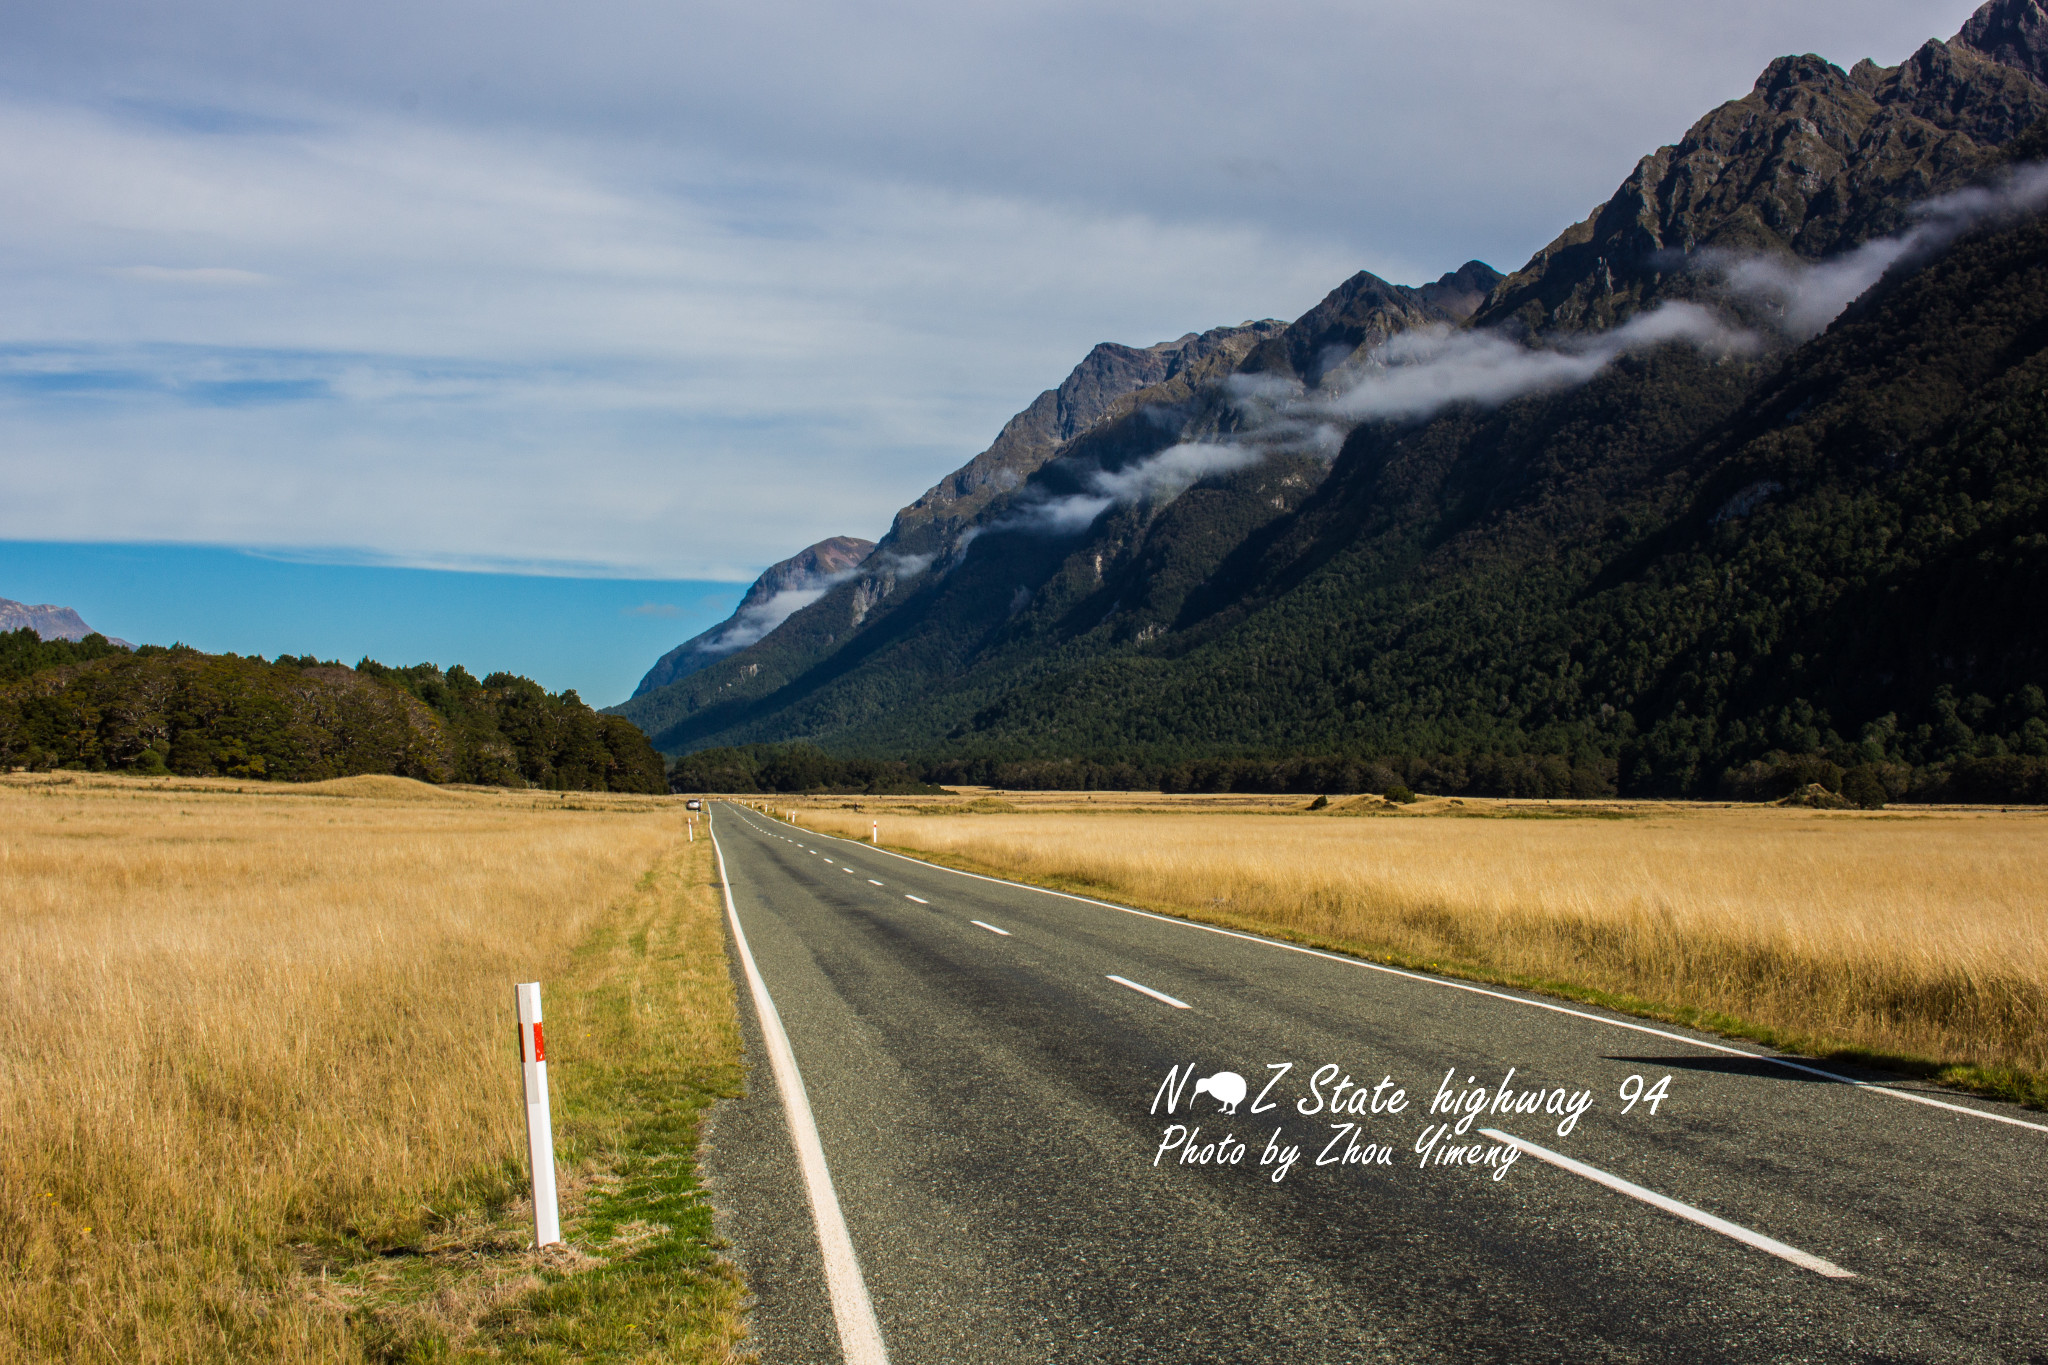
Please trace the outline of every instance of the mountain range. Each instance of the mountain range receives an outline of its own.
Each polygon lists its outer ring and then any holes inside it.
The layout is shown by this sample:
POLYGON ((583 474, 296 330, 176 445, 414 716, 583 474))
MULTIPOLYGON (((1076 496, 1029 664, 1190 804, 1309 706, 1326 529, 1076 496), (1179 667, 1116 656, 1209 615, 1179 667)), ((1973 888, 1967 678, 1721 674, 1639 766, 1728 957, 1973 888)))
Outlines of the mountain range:
POLYGON ((833 752, 913 759, 929 773, 1059 782, 1059 770, 1271 764, 1312 754, 1457 790, 1706 794, 1808 761, 1903 788, 1931 765, 2048 759, 2048 508, 2048 237, 2035 213, 2048 199, 2048 19, 2037 0, 1990 0, 1951 41, 1931 40, 1894 68, 1790 55, 1633 170, 1609 199, 1506 277, 1475 261, 1421 288, 1356 274, 1293 323, 1245 322, 1143 349, 1104 345, 1006 426, 992 446, 904 509, 878 544, 759 638, 644 688, 620 709, 667 753, 808 739, 833 752))
MULTIPOLYGON (((42 640, 81 640, 97 632, 87 625, 75 609, 50 604, 30 605, 0 597, 0 634, 25 629, 34 630, 42 640)), ((128 642, 110 638, 110 642, 123 648, 133 648, 128 642)))

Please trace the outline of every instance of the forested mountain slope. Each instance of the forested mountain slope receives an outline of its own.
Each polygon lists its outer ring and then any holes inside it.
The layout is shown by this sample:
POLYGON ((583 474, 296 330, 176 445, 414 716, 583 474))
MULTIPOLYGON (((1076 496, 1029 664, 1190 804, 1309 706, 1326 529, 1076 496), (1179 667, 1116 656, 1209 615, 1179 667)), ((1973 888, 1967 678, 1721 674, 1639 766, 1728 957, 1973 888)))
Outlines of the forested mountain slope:
POLYGON ((1447 788, 1465 767, 1504 756, 1552 754, 1571 785, 1696 794, 1790 754, 1891 773, 1955 759, 2048 754, 2048 652, 2041 623, 2048 444, 2041 351, 2048 338, 2047 240, 2033 217, 2048 177, 2013 179, 1999 168, 2048 151, 2035 0, 1992 0, 1955 42, 1931 42, 1895 69, 1788 57, 1631 174, 1609 202, 1503 281, 1478 264, 1418 291, 1359 275, 1288 328, 1230 335, 1199 361, 1125 397, 963 518, 900 521, 867 567, 757 645, 629 709, 665 751, 804 737, 843 752, 920 757, 930 766, 1032 758, 1168 764, 1223 757, 1319 754, 1428 764, 1447 788), (1518 372, 1535 378, 1489 389, 1479 379, 1518 372))

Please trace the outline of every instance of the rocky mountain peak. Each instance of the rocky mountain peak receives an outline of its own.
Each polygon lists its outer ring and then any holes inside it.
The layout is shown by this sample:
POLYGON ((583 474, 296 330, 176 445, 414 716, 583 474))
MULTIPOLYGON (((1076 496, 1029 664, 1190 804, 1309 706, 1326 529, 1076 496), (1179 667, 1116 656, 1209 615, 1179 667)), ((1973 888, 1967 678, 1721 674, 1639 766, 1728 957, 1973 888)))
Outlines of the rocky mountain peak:
POLYGON ((1833 64, 1814 54, 1785 55, 1770 62, 1754 83, 1753 90, 1772 103, 1773 108, 1784 108, 1783 100, 1820 93, 1833 84, 1852 85, 1849 76, 1833 64))
POLYGON ((1374 349, 1398 333, 1423 324, 1461 322, 1472 314, 1502 276, 1484 263, 1473 261, 1420 288, 1393 284, 1369 272, 1359 271, 1279 334, 1260 343, 1243 362, 1243 373, 1284 376, 1312 391, 1354 358, 1374 349))
MULTIPOLYGON (((1484 326, 1513 320, 1530 332, 1596 330, 1620 322, 1686 275, 1681 259, 1704 249, 1820 259, 1904 226, 1910 203, 1970 181, 1996 150, 2048 115, 2048 88, 2022 68, 1989 57, 1960 38, 1952 44, 1931 39, 1896 68, 1860 63, 1849 73, 1811 53, 1771 61, 1748 94, 1708 113, 1676 144, 1652 152, 1590 218, 1571 227, 1495 290, 1473 321, 1484 326)), ((2034 7, 2036 0, 1995 0, 1977 15, 2034 7)))
POLYGON ((2048 84, 2048 12, 2038 0, 1987 0, 1952 40, 1952 44, 1965 46, 2001 64, 2020 70, 2048 84))
POLYGON ((1435 281, 1421 286, 1414 291, 1426 305, 1439 310, 1455 320, 1463 321, 1477 311, 1490 292, 1506 277, 1485 262, 1471 260, 1452 272, 1448 272, 1435 281))
MULTIPOLYGON (((51 604, 31 605, 0 597, 0 632, 10 632, 26 628, 34 630, 44 640, 79 640, 96 633, 73 608, 51 604)), ((132 648, 128 641, 108 637, 110 642, 123 648, 132 648)))
POLYGON ((838 536, 821 541, 770 567, 750 587, 739 607, 741 611, 767 601, 784 592, 807 590, 821 585, 825 580, 837 578, 861 564, 875 548, 875 542, 858 537, 838 536))

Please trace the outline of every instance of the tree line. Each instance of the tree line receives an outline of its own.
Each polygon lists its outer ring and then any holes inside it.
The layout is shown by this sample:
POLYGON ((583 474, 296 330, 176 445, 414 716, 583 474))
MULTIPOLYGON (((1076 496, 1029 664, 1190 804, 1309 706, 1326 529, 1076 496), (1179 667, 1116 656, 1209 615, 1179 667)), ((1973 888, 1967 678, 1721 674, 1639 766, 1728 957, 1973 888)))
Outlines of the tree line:
MULTIPOLYGON (((1138 791, 1317 795, 1376 794, 1401 799, 1409 794, 1537 799, 1596 799, 1618 795, 1618 763, 1612 758, 1558 754, 1496 754, 1206 758, 1169 763, 1082 759, 888 758, 835 756, 809 743, 707 749, 677 758, 669 772, 670 789, 677 792, 868 794, 938 793, 948 784, 1025 791, 1138 791)), ((1960 758, 1918 766, 1888 761, 1839 763, 1824 753, 1776 753, 1724 770, 1714 787, 1700 795, 1735 801, 1766 802, 1790 798, 1816 785, 1845 804, 1874 808, 1897 803, 2048 804, 2048 759, 2016 755, 1960 758)))
POLYGON ((206 653, 181 645, 121 649, 94 635, 78 642, 44 641, 26 629, 0 635, 0 768, 67 769, 260 780, 309 781, 364 774, 392 774, 429 782, 657 794, 666 791, 663 761, 639 730, 619 717, 599 715, 570 690, 552 694, 530 679, 499 671, 479 680, 458 665, 444 670, 430 663, 395 669, 366 658, 353 667, 308 656, 251 657, 206 653))

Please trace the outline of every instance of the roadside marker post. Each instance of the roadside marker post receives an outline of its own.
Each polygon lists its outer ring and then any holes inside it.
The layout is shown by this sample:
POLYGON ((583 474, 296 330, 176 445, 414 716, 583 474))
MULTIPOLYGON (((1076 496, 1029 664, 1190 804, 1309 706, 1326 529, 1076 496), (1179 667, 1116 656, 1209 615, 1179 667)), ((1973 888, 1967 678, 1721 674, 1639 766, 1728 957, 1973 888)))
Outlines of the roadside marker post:
POLYGON ((878 822, 871 822, 871 843, 875 846, 879 846, 878 822))
POLYGON ((550 1109, 545 1062, 540 985, 536 982, 518 984, 515 989, 518 1015, 533 1198, 536 1248, 561 1242, 550 1109))

